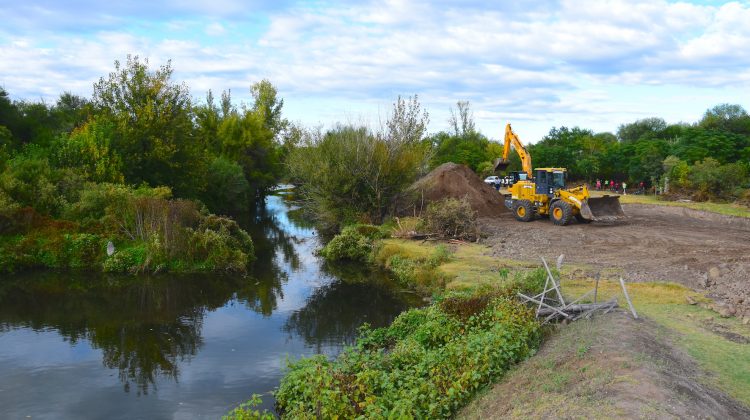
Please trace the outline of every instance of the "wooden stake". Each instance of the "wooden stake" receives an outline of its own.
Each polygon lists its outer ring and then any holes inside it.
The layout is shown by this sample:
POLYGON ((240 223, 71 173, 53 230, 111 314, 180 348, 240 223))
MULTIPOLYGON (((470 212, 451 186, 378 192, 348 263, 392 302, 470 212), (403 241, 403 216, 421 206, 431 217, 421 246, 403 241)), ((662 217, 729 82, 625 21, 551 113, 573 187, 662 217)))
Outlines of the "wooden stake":
POLYGON ((625 297, 627 301, 633 316, 636 319, 638 319, 638 316, 630 299, 626 288, 625 283, 622 277, 620 277, 619 280, 625 297))
POLYGON ((541 257, 549 278, 552 282, 554 288, 557 293, 558 298, 561 305, 565 307, 565 302, 556 281, 551 272, 546 261, 543 257, 541 257))
POLYGON ((600 273, 597 273, 595 283, 594 295, 593 302, 596 303, 597 303, 598 291, 598 286, 600 278, 600 273))

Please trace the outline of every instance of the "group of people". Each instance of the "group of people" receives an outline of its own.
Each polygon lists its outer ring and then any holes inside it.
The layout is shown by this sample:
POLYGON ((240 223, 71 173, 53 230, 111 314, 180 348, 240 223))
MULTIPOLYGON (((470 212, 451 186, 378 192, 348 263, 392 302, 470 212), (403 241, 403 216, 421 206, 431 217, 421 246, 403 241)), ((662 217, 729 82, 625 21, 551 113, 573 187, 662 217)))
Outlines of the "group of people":
MULTIPOLYGON (((612 192, 623 193, 621 194, 627 195, 627 184, 625 181, 621 182, 613 180, 606 180, 596 179, 596 190, 606 190, 608 189, 612 192)), ((641 182, 640 186, 641 190, 644 187, 643 182, 641 182)))

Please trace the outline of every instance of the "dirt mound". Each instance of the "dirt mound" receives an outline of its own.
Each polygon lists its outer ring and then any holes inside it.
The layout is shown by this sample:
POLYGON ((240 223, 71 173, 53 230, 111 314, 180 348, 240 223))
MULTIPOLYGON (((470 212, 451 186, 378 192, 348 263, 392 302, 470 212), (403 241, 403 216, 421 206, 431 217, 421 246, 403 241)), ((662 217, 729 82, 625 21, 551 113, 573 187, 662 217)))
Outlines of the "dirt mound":
POLYGON ((498 216, 507 211, 504 206, 502 196, 491 186, 485 183, 470 169, 463 165, 452 163, 446 163, 436 168, 425 176, 412 184, 407 191, 405 199, 401 200, 398 206, 398 213, 402 215, 420 214, 427 204, 447 198, 453 198, 460 199, 466 197, 479 217, 487 217, 498 216))

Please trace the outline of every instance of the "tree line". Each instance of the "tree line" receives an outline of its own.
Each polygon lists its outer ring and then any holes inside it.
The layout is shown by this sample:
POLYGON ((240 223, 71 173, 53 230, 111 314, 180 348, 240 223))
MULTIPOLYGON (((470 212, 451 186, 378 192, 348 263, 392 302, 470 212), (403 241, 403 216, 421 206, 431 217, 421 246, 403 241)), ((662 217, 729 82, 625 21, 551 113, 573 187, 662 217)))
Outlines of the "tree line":
POLYGON ((154 68, 136 56, 128 56, 125 63, 115 62, 114 71, 95 82, 91 99, 64 92, 55 103, 12 101, 7 91, 0 89, 0 262, 5 270, 38 267, 65 268, 103 268, 107 271, 241 269, 253 258, 252 240, 234 221, 211 214, 237 215, 250 209, 280 180, 286 137, 293 127, 281 116, 283 104, 271 82, 263 80, 251 85, 252 104, 234 104, 230 91, 223 91, 218 104, 210 90, 204 103, 196 103, 185 84, 172 81, 173 70, 170 63, 154 68), (104 255, 102 242, 115 242, 117 250, 114 255, 104 255))
MULTIPOLYGON (((125 63, 115 62, 113 71, 96 81, 91 99, 64 92, 54 104, 13 100, 5 90, 0 88, 0 215, 22 208, 32 208, 39 214, 56 219, 82 218, 80 208, 94 208, 94 204, 80 201, 120 194, 118 185, 129 186, 132 194, 192 200, 214 213, 237 216, 249 211, 282 179, 300 184, 300 195, 320 225, 337 229, 349 222, 380 222, 392 215, 395 202, 413 181, 446 161, 465 164, 482 176, 492 175, 492 161, 502 153, 502 142, 490 139, 476 128, 469 102, 458 101, 444 131, 428 134, 429 115, 415 97, 397 98, 387 121, 375 129, 357 124, 337 124, 328 130, 310 129, 293 124, 283 117, 284 102, 268 79, 251 85, 252 103, 236 105, 228 89, 217 97, 209 90, 204 101, 196 101, 185 84, 174 81, 171 63, 154 68, 136 56, 128 56, 125 63), (145 193, 146 189, 161 187, 169 190, 145 193)), ((655 186, 698 199, 750 200, 748 174, 750 155, 750 116, 740 105, 720 104, 708 110, 698 122, 669 124, 660 118, 648 118, 622 125, 613 133, 598 133, 584 128, 554 127, 538 142, 528 146, 536 167, 567 167, 571 181, 593 182, 598 178, 655 186)), ((510 170, 521 170, 517 155, 512 153, 510 170)))

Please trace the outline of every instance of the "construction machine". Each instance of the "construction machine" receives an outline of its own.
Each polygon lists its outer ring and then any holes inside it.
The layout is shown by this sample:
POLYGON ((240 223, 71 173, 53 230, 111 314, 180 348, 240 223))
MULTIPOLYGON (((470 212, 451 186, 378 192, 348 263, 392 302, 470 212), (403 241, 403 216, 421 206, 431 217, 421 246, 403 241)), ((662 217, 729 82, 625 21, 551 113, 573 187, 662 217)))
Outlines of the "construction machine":
POLYGON ((571 188, 566 188, 567 174, 566 168, 532 168, 531 156, 509 124, 506 124, 503 153, 502 157, 495 160, 494 171, 504 171, 510 163, 509 158, 511 145, 521 158, 522 171, 512 173, 514 183, 508 188, 510 193, 505 196, 505 204, 513 213, 517 220, 527 222, 532 220, 537 216, 548 216, 556 225, 565 226, 574 218, 583 223, 594 221, 612 221, 625 217, 618 196, 591 197, 586 184, 571 188))

